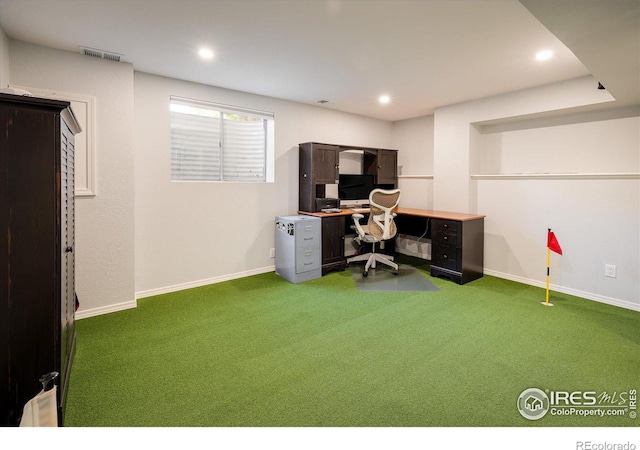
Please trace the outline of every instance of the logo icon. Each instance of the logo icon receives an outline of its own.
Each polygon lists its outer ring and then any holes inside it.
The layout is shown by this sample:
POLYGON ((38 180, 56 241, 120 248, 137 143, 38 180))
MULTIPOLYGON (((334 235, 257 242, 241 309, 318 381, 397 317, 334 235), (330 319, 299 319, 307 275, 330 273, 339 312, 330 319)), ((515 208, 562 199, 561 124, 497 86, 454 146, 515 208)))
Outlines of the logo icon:
POLYGON ((537 420, 545 416, 549 409, 549 398, 545 392, 537 388, 528 388, 522 392, 518 398, 517 405, 518 410, 522 416, 529 420, 537 420))

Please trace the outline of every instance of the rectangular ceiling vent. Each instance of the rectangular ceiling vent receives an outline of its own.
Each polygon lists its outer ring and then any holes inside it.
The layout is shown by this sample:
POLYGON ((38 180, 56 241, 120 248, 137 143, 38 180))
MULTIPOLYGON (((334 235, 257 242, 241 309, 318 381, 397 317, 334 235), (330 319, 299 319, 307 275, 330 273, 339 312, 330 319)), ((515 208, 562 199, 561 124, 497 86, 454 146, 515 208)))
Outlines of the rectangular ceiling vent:
POLYGON ((107 60, 119 62, 123 55, 96 49, 92 48, 84 47, 80 47, 81 54, 85 55, 99 58, 107 60))

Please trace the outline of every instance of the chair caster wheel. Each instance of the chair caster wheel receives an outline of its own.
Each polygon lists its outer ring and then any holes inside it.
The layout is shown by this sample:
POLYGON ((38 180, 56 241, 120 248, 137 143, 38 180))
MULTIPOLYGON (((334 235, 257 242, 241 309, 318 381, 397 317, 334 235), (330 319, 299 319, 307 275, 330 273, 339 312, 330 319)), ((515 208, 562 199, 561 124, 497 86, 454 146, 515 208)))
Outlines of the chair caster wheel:
POLYGON ((368 275, 368 271, 363 271, 362 275, 363 277, 367 277, 368 275))

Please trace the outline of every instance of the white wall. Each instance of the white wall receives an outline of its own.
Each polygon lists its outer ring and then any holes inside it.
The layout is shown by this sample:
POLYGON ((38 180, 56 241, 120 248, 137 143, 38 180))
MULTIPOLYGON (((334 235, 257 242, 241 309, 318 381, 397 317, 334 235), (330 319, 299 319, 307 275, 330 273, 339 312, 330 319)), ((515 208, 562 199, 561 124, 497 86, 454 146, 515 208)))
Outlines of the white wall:
POLYGON ((590 121, 550 126, 536 126, 535 122, 527 124, 524 128, 494 132, 485 132, 481 130, 475 151, 479 154, 478 174, 543 173, 618 173, 639 172, 640 166, 640 138, 638 117, 622 117, 614 119, 601 119, 594 116, 590 121))
POLYGON ((278 215, 296 214, 298 204, 298 143, 313 141, 358 146, 389 147, 391 138, 391 123, 337 112, 320 107, 310 106, 141 73, 135 73, 135 129, 136 137, 135 168, 136 189, 135 202, 136 290, 139 297, 273 270, 274 260, 269 257, 269 249, 274 247, 274 218, 278 215), (198 99, 275 112, 276 179, 274 183, 170 182, 170 155, 169 100, 171 95, 198 99))
POLYGON ((398 186, 401 190, 400 206, 414 208, 433 209, 433 185, 434 115, 420 117, 394 122, 392 130, 392 148, 398 150, 398 166, 399 175, 398 186))
POLYGON ((134 148, 133 69, 130 64, 113 62, 12 40, 10 44, 11 58, 10 84, 15 85, 92 96, 96 97, 96 160, 97 196, 90 198, 76 198, 76 289, 81 305, 77 318, 135 306, 134 275, 134 179, 133 162, 134 148))
POLYGON ((9 83, 10 70, 9 65, 10 61, 9 54, 9 40, 2 29, 0 27, 0 88, 8 87, 9 83))
POLYGON ((555 111, 602 102, 613 102, 610 94, 595 89, 596 83, 590 76, 538 88, 441 108, 432 116, 394 123, 393 146, 400 149, 399 164, 403 166, 403 174, 414 174, 432 167, 434 175, 431 185, 420 179, 400 179, 403 206, 409 206, 485 214, 485 273, 543 287, 546 273, 546 228, 553 228, 564 250, 564 256, 553 254, 551 276, 552 289, 640 311, 640 184, 637 175, 570 179, 529 178, 489 179, 473 176, 477 174, 607 172, 640 173, 640 118, 606 113, 583 114, 583 120, 567 120, 565 115, 535 120, 540 112, 555 111), (604 264, 617 265, 617 278, 604 277, 604 264), (515 118, 509 125, 497 126, 494 121, 515 118), (518 127, 518 123, 545 125, 518 127), (424 143, 431 138, 433 147, 424 143))
POLYGON ((590 76, 582 78, 464 103, 442 107, 436 110, 434 124, 434 209, 449 211, 464 211, 476 214, 476 192, 470 177, 477 169, 471 165, 476 162, 473 158, 470 146, 473 140, 472 129, 474 123, 523 116, 564 109, 574 108, 601 102, 609 102, 613 100, 608 92, 596 89, 597 81, 590 76))
POLYGON ((640 173, 640 117, 623 118, 494 133, 482 135, 478 140, 482 173, 567 173, 566 179, 550 179, 542 177, 482 179, 477 180, 477 210, 487 215, 485 231, 485 272, 533 284, 541 284, 546 274, 546 228, 552 228, 563 250, 563 256, 552 254, 551 281, 556 289, 609 303, 640 310, 640 182, 637 177, 623 175, 627 173, 640 173), (605 278, 605 264, 617 265, 617 278, 605 278), (621 173, 617 175, 573 177, 575 173, 596 174, 621 173))

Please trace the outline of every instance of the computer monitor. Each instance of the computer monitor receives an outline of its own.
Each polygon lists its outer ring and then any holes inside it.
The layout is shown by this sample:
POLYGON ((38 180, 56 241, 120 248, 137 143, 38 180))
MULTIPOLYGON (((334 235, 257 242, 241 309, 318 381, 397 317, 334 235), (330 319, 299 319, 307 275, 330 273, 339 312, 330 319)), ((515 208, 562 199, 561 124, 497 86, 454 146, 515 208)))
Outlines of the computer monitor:
POLYGON ((341 207, 348 207, 369 206, 369 194, 374 188, 374 175, 358 174, 339 174, 338 194, 341 207))

